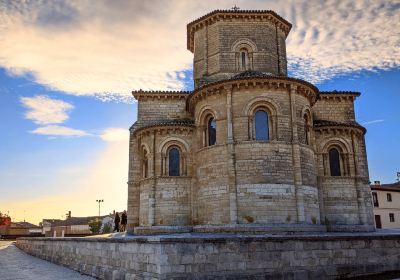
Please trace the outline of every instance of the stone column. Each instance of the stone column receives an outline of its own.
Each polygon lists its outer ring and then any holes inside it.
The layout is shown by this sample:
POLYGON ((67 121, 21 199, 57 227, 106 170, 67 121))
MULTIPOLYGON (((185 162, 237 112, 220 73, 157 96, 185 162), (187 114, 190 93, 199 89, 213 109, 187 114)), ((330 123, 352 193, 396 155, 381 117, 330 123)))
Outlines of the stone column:
POLYGON ((127 231, 133 233, 134 227, 139 225, 139 220, 140 198, 140 185, 139 181, 141 176, 140 159, 139 155, 138 142, 139 140, 131 135, 130 137, 129 158, 128 188, 127 211, 127 215, 128 219, 127 224, 127 231))
POLYGON ((298 137, 297 121, 296 116, 295 101, 295 95, 297 90, 297 86, 292 85, 290 88, 289 97, 291 117, 292 137, 292 154, 293 172, 293 176, 295 188, 296 201, 297 213, 297 221, 301 223, 301 222, 305 222, 304 199, 304 195, 302 185, 302 178, 300 156, 300 149, 298 137))
POLYGON ((149 205, 148 218, 148 225, 150 226, 155 225, 155 202, 156 182, 156 174, 155 170, 156 156, 156 144, 155 146, 156 140, 156 131, 154 131, 152 136, 151 139, 153 143, 152 152, 149 156, 150 159, 150 155, 152 159, 152 163, 151 165, 152 169, 151 176, 153 177, 153 181, 151 190, 149 196, 148 207, 149 205))
POLYGON ((365 199, 363 193, 363 188, 364 186, 362 180, 360 180, 360 176, 358 170, 359 170, 356 155, 359 154, 359 149, 357 141, 356 141, 354 133, 351 133, 353 159, 354 163, 354 170, 355 182, 357 198, 359 221, 360 224, 364 225, 368 224, 367 219, 365 203, 365 199))
POLYGON ((236 168, 235 151, 233 131, 232 105, 232 87, 226 87, 225 89, 227 93, 226 97, 227 97, 226 101, 227 115, 227 144, 229 156, 229 173, 228 177, 229 193, 230 217, 230 224, 238 224, 237 201, 237 197, 236 174, 236 168))

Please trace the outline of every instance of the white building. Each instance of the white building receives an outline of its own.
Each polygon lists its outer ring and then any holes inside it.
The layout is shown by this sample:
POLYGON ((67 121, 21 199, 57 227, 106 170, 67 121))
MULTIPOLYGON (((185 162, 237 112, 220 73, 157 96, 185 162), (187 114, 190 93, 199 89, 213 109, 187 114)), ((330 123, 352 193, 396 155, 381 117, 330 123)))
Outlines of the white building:
POLYGON ((400 182, 389 184, 382 184, 381 185, 379 181, 375 181, 373 185, 371 185, 372 197, 373 198, 375 222, 376 228, 400 228, 400 182))

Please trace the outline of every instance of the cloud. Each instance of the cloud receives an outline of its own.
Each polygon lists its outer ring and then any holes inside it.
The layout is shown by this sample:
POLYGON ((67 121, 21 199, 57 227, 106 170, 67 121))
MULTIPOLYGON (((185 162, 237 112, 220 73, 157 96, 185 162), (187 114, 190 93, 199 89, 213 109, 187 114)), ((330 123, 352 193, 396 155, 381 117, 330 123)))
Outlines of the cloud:
POLYGON ((364 70, 369 70, 373 71, 381 69, 386 70, 400 65, 400 14, 400 4, 395 1, 380 0, 376 1, 330 1, 292 1, 289 9, 282 11, 282 15, 294 24, 287 41, 287 49, 289 64, 289 70, 297 77, 318 83, 341 74, 364 70))
POLYGON ((32 131, 30 132, 34 134, 52 136, 75 137, 90 136, 90 134, 82 130, 75 129, 63 126, 55 125, 49 125, 45 126, 39 127, 32 131))
POLYGON ((28 110, 25 114, 25 118, 31 120, 35 123, 41 125, 41 126, 30 132, 34 134, 45 135, 55 137, 59 136, 66 137, 76 137, 89 136, 90 134, 82 130, 70 128, 65 126, 59 126, 69 118, 69 113, 74 107, 73 105, 64 101, 57 99, 53 99, 44 95, 38 95, 33 97, 21 97, 20 101, 28 110))
POLYGON ((367 125, 372 124, 384 122, 384 120, 382 119, 378 119, 376 120, 368 121, 363 123, 363 125, 367 125))
MULTIPOLYGON (((58 1, 43 0, 39 1, 10 1, 0 5, 0 65, 15 75, 31 73, 37 83, 75 95, 93 95, 104 100, 114 100, 133 101, 129 93, 133 89, 181 89, 185 86, 183 71, 191 69, 193 56, 186 48, 186 24, 214 9, 229 9, 232 4, 224 0, 192 1, 173 0, 169 1, 114 1, 98 0, 94 6, 91 1, 81 0, 58 1)), ((312 1, 300 0, 280 1, 239 0, 235 3, 243 9, 273 9, 294 25, 287 41, 289 69, 293 76, 317 83, 341 74, 363 70, 389 69, 400 65, 400 42, 399 3, 393 0, 359 1, 342 0, 312 1)))
POLYGON ((100 135, 100 138, 105 141, 110 142, 116 142, 127 141, 128 138, 129 140, 129 130, 124 128, 107 128, 109 129, 105 129, 100 135))
POLYGON ((74 108, 73 105, 64 101, 56 99, 53 99, 43 95, 39 95, 32 97, 21 97, 20 100, 21 102, 28 110, 25 115, 25 118, 31 120, 37 124, 43 125, 50 124, 57 124, 65 122, 68 118, 68 112, 74 108))
POLYGON ((127 140, 129 137, 128 129, 115 127, 107 128, 103 130, 100 134, 93 134, 83 130, 68 127, 60 125, 64 123, 69 117, 69 113, 74 107, 73 105, 62 100, 54 99, 44 95, 38 95, 33 97, 21 97, 20 100, 24 107, 25 107, 29 110, 25 114, 25 118, 31 120, 35 123, 41 125, 41 126, 31 131, 34 134, 56 137, 73 137, 96 136, 105 141, 110 142, 118 142, 127 140))

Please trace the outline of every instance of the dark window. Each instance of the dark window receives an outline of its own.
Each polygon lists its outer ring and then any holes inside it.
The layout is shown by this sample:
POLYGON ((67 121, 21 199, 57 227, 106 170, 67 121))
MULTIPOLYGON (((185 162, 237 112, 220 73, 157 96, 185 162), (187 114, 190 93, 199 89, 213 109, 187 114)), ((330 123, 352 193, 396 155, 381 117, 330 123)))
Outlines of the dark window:
POLYGON ((389 213, 389 216, 390 222, 395 222, 394 213, 389 213))
POLYGON ((374 207, 379 207, 379 203, 377 194, 376 192, 372 192, 373 201, 374 207))
POLYGON ((382 228, 381 220, 380 215, 375 215, 375 220, 376 228, 382 228))
POLYGON ((333 148, 329 150, 329 158, 330 170, 331 176, 341 176, 340 165, 340 156, 338 150, 335 148, 333 148))
POLYGON ((309 123, 307 115, 304 115, 304 126, 305 140, 305 144, 309 145, 309 123))
POLYGON ((169 156, 168 154, 169 160, 169 176, 180 176, 180 154, 178 149, 177 148, 173 148, 169 150, 169 156))
POLYGON ((255 113, 254 121, 255 123, 255 139, 258 140, 268 140, 269 138, 269 131, 268 116, 267 112, 260 110, 255 113))
POLYGON ((241 57, 242 63, 241 63, 242 65, 242 70, 246 70, 246 53, 244 52, 241 53, 241 57))
POLYGON ((146 178, 148 177, 148 162, 147 158, 144 159, 143 168, 143 177, 146 178))
POLYGON ((215 119, 211 117, 208 122, 207 130, 208 138, 208 146, 210 146, 215 145, 216 141, 216 123, 215 119))
POLYGON ((147 152, 148 151, 144 150, 143 155, 143 178, 147 178, 148 176, 148 159, 147 152))
POLYGON ((392 202, 392 197, 390 193, 387 193, 387 200, 388 202, 392 202))

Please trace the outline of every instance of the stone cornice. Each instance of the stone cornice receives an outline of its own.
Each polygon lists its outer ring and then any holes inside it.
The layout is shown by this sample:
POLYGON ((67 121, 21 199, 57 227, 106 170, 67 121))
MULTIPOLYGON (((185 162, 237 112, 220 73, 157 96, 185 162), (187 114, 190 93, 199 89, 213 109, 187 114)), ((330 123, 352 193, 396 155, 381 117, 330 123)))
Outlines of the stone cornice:
POLYGON ((193 109, 194 103, 208 95, 218 94, 231 90, 245 88, 258 87, 272 89, 283 89, 287 90, 291 88, 295 88, 296 92, 306 97, 310 100, 311 105, 315 104, 319 95, 319 91, 317 87, 305 81, 299 79, 280 76, 265 76, 261 77, 242 77, 210 83, 204 86, 195 89, 188 99, 189 111, 193 109))
POLYGON ((346 91, 338 91, 334 90, 336 91, 320 91, 319 99, 322 100, 346 100, 350 100, 354 101, 356 97, 360 96, 361 94, 360 92, 346 91))
POLYGON ((243 20, 256 19, 262 21, 268 21, 274 24, 284 32, 287 38, 289 33, 292 26, 290 23, 273 11, 269 10, 215 10, 191 22, 187 26, 187 49, 193 52, 194 50, 194 33, 198 30, 202 28, 206 25, 209 25, 222 20, 226 20, 230 21, 235 20, 243 20))
POLYGON ((360 133, 365 134, 367 129, 355 122, 351 123, 343 123, 331 121, 319 120, 315 120, 314 122, 313 129, 316 131, 332 131, 337 132, 344 131, 348 132, 353 131, 357 131, 360 133))
POLYGON ((145 125, 143 125, 131 131, 132 134, 135 135, 139 133, 147 133, 153 131, 168 131, 172 130, 177 131, 192 131, 195 126, 193 121, 182 121, 176 120, 178 121, 174 121, 166 122, 168 121, 161 122, 157 122, 145 125))
POLYGON ((136 100, 141 101, 139 100, 152 99, 185 99, 193 92, 189 91, 163 91, 159 90, 155 91, 149 91, 140 90, 136 91, 132 91, 132 94, 136 100))

